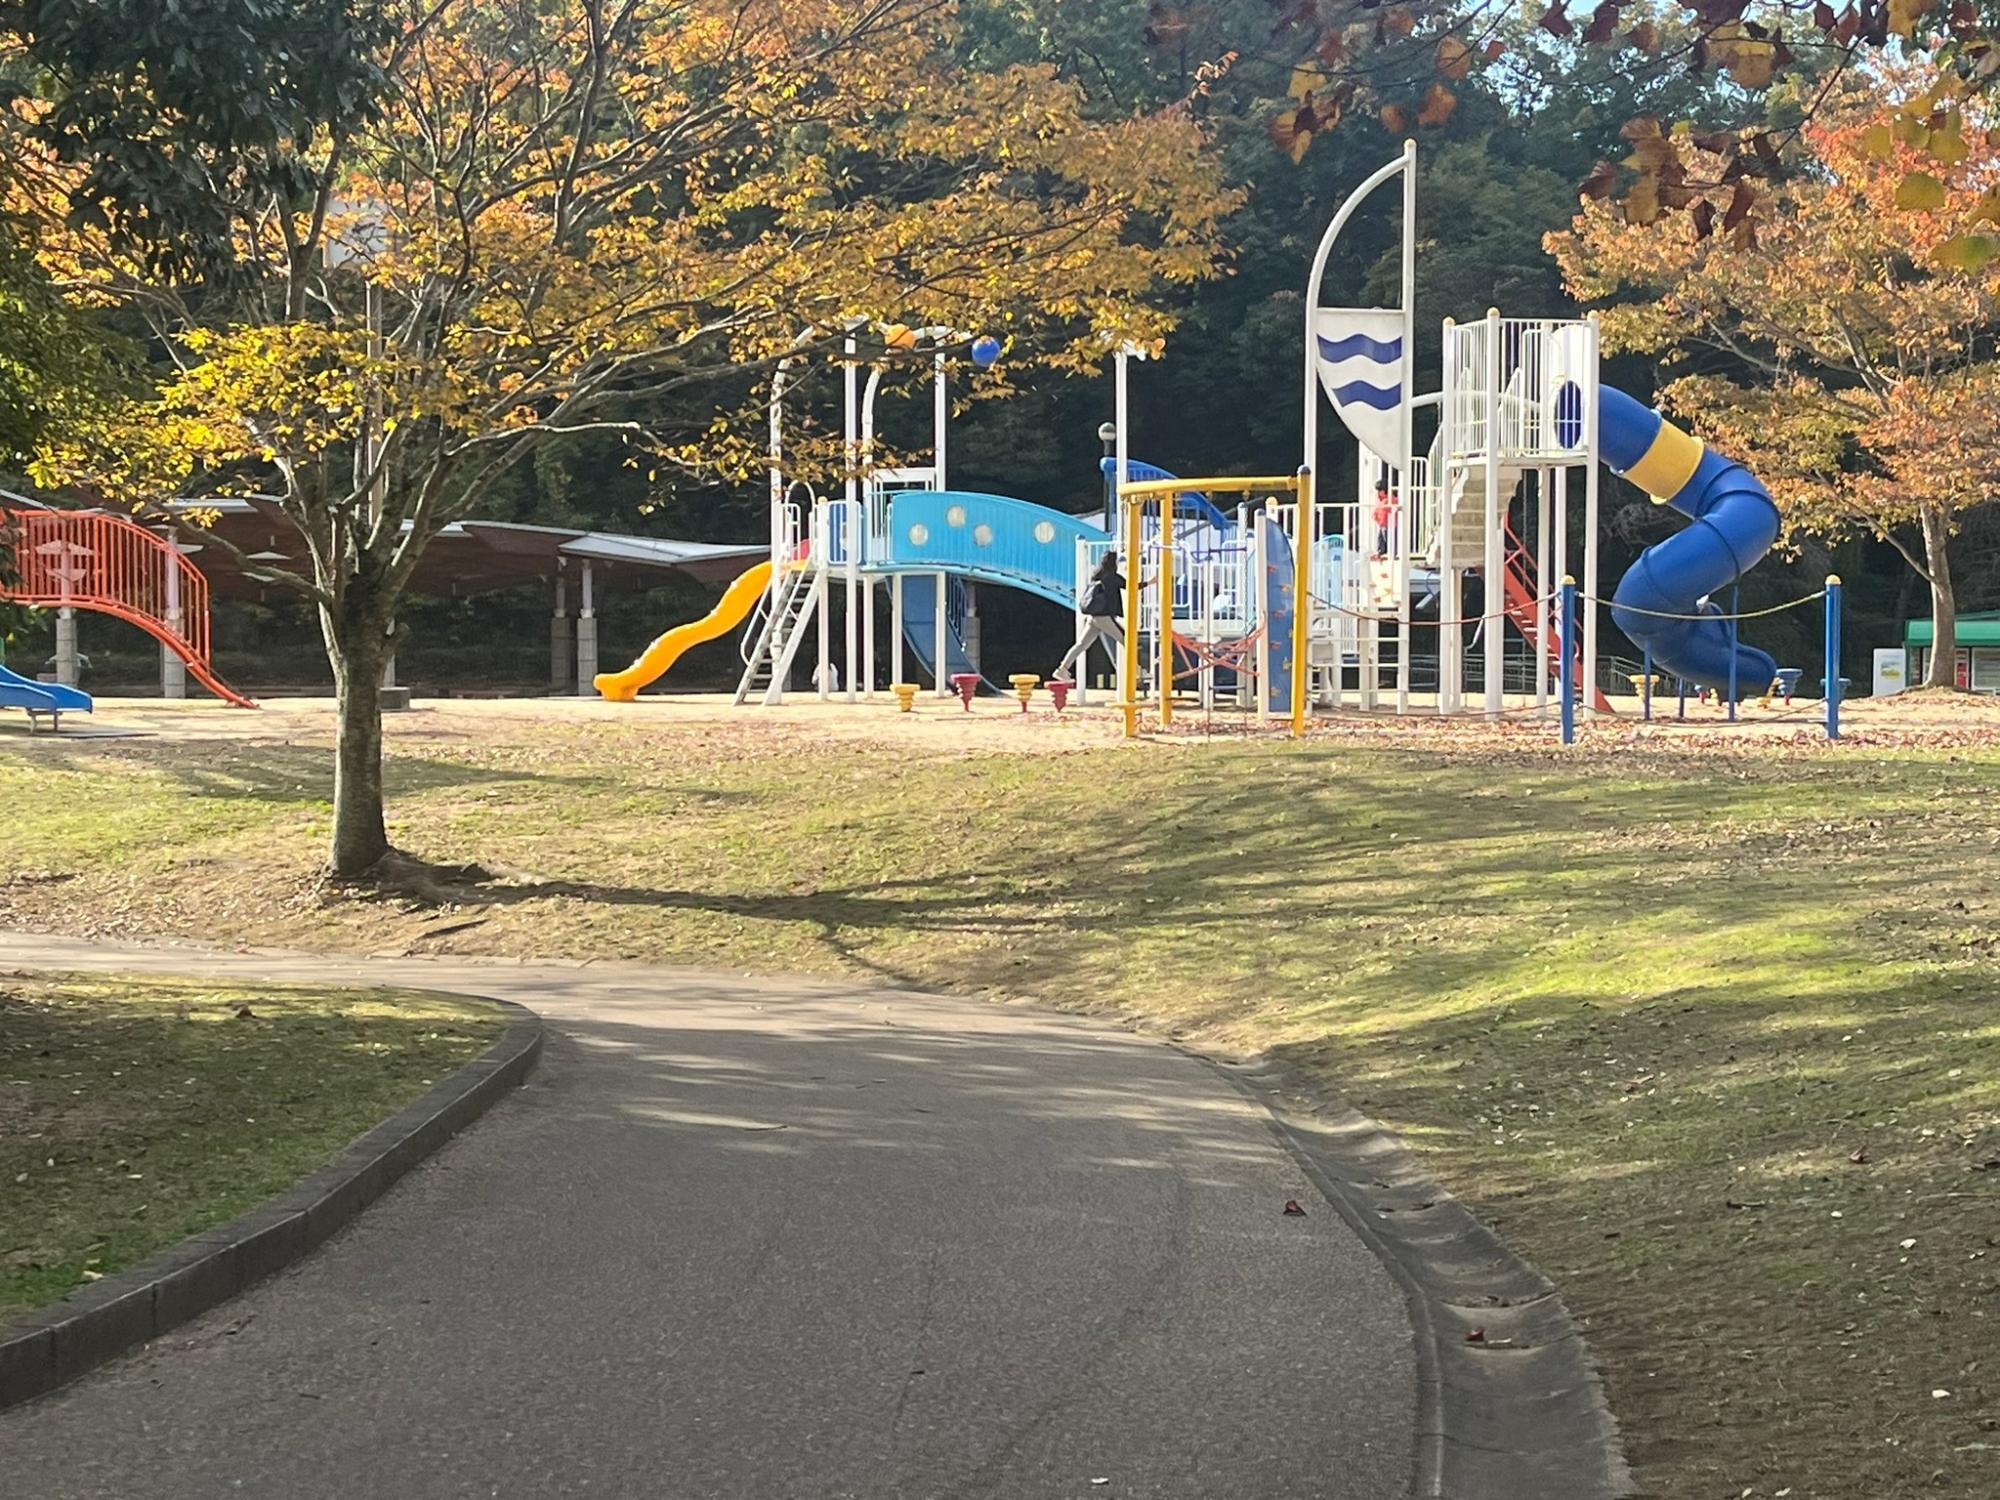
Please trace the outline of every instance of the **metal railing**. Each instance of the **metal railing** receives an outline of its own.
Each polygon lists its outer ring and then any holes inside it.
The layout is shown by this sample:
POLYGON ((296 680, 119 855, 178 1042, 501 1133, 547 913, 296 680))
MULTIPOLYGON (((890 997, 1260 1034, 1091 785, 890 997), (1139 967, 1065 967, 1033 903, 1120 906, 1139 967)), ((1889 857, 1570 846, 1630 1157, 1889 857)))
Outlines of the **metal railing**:
POLYGON ((17 580, 0 588, 0 598, 43 608, 82 608, 120 618, 143 629, 179 656, 203 685, 218 696, 241 706, 254 706, 251 701, 219 681, 212 669, 208 583, 173 542, 125 517, 99 512, 33 510, 0 512, 0 525, 10 536, 17 580))
POLYGON ((1442 430, 1449 435, 1450 458, 1466 458, 1495 452, 1506 462, 1552 462, 1577 459, 1585 437, 1582 405, 1595 381, 1593 336, 1587 321, 1488 318, 1477 322, 1446 325, 1444 346, 1446 414, 1442 430))

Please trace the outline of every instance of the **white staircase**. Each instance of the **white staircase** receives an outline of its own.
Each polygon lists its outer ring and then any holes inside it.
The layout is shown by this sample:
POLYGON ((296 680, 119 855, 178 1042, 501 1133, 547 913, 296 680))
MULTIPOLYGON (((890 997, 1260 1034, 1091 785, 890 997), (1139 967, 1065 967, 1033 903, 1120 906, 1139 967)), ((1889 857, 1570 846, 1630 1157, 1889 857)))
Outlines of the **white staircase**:
POLYGON ((780 703, 794 660, 813 623, 816 610, 823 607, 826 583, 826 570, 815 566, 784 568, 761 610, 761 626, 753 619, 754 643, 744 654, 746 666, 732 702, 741 706, 755 693, 761 693, 761 701, 768 706, 780 703))

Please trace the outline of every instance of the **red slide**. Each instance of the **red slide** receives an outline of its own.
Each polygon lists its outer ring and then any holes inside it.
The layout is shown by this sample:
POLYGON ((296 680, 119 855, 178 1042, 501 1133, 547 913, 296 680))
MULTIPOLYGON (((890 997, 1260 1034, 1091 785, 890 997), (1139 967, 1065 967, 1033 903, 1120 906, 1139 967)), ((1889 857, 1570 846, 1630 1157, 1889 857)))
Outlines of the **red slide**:
MULTIPOLYGON (((1544 643, 1537 640, 1537 594, 1532 568, 1527 552, 1509 528, 1506 534, 1507 550, 1504 577, 1504 608, 1507 616, 1530 644, 1545 655, 1553 669, 1560 670, 1560 630, 1557 604, 1551 600, 1549 612, 1549 640, 1544 643)), ((1609 714, 1614 711, 1606 695, 1594 685, 1589 686, 1589 701, 1597 711, 1609 714)), ((1581 679, 1582 665, 1580 658, 1570 665, 1580 691, 1585 687, 1581 679)))
POLYGON ((191 674, 215 696, 239 707, 256 708, 255 702, 229 687, 215 675, 211 660, 208 582, 167 539, 125 517, 98 511, 0 510, 0 525, 10 541, 17 581, 0 585, 0 599, 46 608, 74 607, 112 615, 144 630, 182 659, 191 674))

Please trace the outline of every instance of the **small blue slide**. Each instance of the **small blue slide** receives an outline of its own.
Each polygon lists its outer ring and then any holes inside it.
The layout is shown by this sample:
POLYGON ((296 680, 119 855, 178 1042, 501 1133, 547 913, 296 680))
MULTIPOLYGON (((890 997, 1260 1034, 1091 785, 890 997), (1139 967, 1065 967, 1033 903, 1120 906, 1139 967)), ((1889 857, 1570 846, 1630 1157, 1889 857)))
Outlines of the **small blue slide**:
POLYGON ((1765 556, 1781 528, 1778 508, 1764 485, 1741 465, 1722 456, 1625 393, 1603 386, 1599 394, 1599 442, 1608 465, 1656 499, 1691 518, 1692 525, 1645 550, 1620 582, 1613 600, 1612 621, 1635 643, 1650 650, 1657 667, 1703 686, 1726 692, 1733 678, 1738 695, 1760 692, 1776 678, 1777 664, 1768 653, 1736 641, 1716 597, 1765 556))
MULTIPOLYGON (((932 658, 935 650, 935 592, 920 576, 904 593, 903 616, 905 638, 922 676, 927 679, 934 675, 932 658)), ((947 678, 975 671, 961 629, 965 606, 965 581, 956 574, 949 577, 947 601, 947 678)), ((997 693, 1003 690, 989 679, 982 678, 984 690, 997 693)))
POLYGON ((33 681, 0 666, 0 708, 19 708, 27 711, 31 717, 44 713, 56 719, 63 712, 92 712, 93 704, 91 697, 78 689, 58 684, 33 681))

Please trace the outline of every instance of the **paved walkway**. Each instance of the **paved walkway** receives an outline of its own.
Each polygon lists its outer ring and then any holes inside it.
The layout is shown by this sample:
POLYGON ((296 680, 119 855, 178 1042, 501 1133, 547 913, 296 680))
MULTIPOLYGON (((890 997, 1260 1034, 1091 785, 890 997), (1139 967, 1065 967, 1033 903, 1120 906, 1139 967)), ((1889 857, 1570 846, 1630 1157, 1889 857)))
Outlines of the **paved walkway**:
POLYGON ((1209 1065, 1113 1028, 1030 1009, 908 994, 626 968, 525 967, 153 951, 0 936, 0 963, 426 985, 520 1000, 552 1024, 544 1063, 525 1087, 296 1269, 66 1391, 0 1417, 0 1493, 44 1500, 175 1500, 227 1496, 346 1500, 585 1496, 765 1500, 1096 1497, 1394 1500, 1409 1493, 1415 1408, 1414 1344, 1399 1291, 1288 1156, 1261 1109, 1209 1065))

